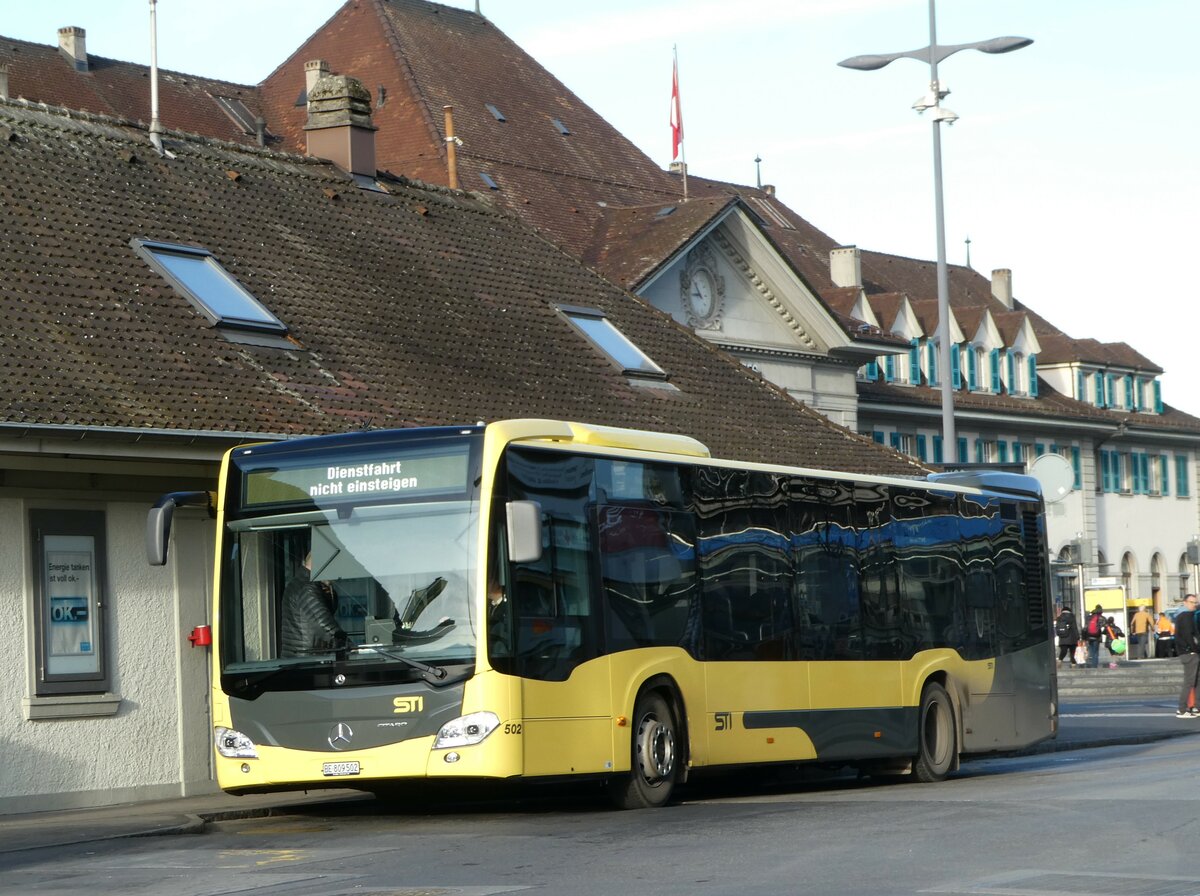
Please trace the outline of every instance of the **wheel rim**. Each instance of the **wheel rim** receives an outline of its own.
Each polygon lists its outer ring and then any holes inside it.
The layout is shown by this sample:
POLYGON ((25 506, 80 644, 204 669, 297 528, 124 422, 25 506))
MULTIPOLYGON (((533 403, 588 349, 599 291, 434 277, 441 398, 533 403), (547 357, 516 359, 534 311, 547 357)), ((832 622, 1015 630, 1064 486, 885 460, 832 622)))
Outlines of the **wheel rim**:
POLYGON ((670 726, 661 722, 655 714, 649 712, 643 717, 638 733, 638 754, 640 775, 649 786, 659 786, 672 775, 675 758, 675 748, 674 735, 670 726))

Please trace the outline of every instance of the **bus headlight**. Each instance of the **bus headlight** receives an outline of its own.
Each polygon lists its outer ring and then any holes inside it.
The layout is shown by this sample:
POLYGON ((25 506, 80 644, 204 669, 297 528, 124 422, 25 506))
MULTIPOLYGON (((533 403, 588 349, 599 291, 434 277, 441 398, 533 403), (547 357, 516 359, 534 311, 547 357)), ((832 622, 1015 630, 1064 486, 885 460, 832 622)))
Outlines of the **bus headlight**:
POLYGON ((500 724, 498 716, 490 712, 476 712, 454 719, 441 727, 434 744, 434 749, 444 749, 478 744, 494 731, 500 724))
POLYGON ((258 759, 257 748, 250 738, 238 731, 217 726, 214 731, 215 746, 220 755, 227 758, 258 759))

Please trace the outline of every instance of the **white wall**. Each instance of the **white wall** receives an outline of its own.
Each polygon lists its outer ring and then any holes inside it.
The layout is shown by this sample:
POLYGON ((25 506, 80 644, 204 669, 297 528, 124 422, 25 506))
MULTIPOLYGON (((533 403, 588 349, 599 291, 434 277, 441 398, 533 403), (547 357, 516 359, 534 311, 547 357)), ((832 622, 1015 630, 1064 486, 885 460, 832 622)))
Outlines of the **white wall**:
MULTIPOLYGON (((181 694, 187 692, 192 710, 207 703, 206 663, 201 660, 199 676, 193 656, 188 681, 180 683, 181 639, 173 567, 151 568, 145 560, 144 538, 146 501, 77 502, 35 498, 0 499, 0 598, 6 611, 0 614, 0 643, 10 646, 0 656, 0 814, 109 804, 137 799, 157 799, 180 795, 186 778, 193 788, 208 786, 206 769, 207 717, 202 710, 200 724, 181 725, 181 694), (115 715, 84 718, 29 719, 30 713, 48 702, 34 697, 33 561, 27 517, 29 508, 98 509, 105 512, 108 572, 106 636, 112 693, 121 698, 115 715), (188 750, 181 748, 183 730, 187 731, 188 750)), ((199 599, 203 603, 206 588, 202 584, 199 599)))

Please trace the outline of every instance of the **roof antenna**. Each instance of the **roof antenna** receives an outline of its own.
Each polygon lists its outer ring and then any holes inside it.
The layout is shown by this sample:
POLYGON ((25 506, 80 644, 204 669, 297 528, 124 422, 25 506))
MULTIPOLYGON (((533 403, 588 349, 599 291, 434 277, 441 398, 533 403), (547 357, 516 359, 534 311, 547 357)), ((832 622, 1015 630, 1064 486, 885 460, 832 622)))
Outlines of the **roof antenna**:
POLYGON ((756 154, 754 161, 756 165, 756 175, 757 187, 760 191, 762 189, 761 168, 761 164, 762 160, 760 156, 756 154))
POLYGON ((966 262, 965 267, 970 268, 971 267, 970 254, 970 250, 971 240, 968 235, 965 240, 966 250, 966 262))
POLYGON ((170 158, 174 158, 173 154, 163 149, 162 136, 163 128, 159 119, 158 104, 158 77, 156 35, 156 0, 149 0, 150 18, 151 62, 150 72, 151 86, 151 106, 150 141, 160 155, 170 158))

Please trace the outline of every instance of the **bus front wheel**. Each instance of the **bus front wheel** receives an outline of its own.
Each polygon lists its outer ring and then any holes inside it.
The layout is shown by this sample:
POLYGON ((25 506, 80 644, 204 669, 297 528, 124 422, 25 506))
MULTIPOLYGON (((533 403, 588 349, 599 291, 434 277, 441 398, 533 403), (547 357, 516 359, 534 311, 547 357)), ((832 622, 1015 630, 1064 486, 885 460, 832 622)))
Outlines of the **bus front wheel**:
POLYGON ((631 809, 660 807, 669 801, 678 776, 677 725, 668 702, 660 693, 650 692, 639 698, 635 707, 631 749, 631 770, 629 775, 610 779, 608 786, 610 796, 618 808, 631 809))
POLYGON ((949 694, 941 685, 930 681, 923 690, 918 718, 918 753, 913 766, 913 774, 916 780, 925 783, 942 781, 951 769, 956 757, 956 727, 953 707, 949 694))

